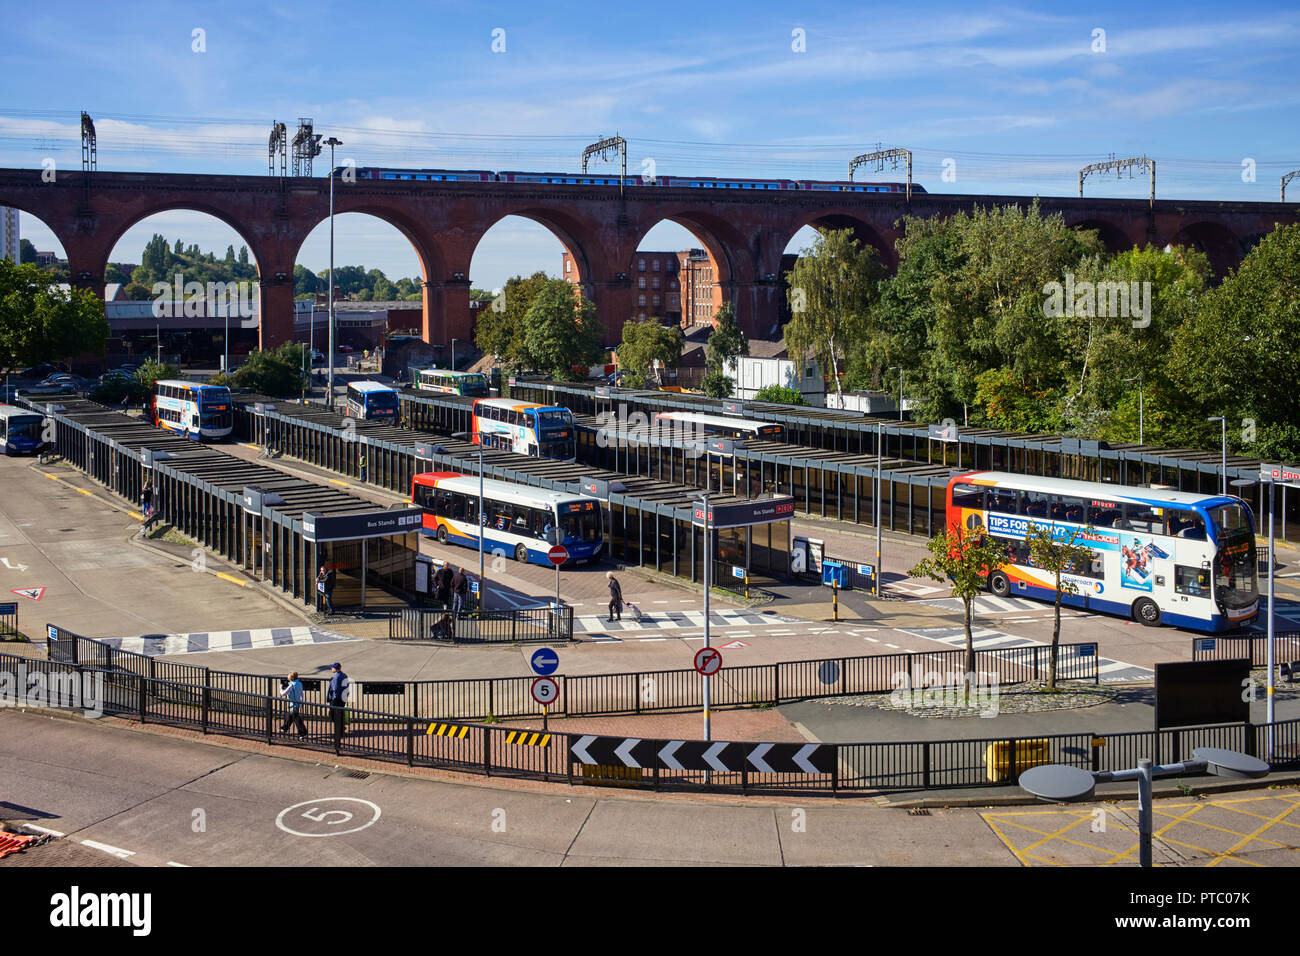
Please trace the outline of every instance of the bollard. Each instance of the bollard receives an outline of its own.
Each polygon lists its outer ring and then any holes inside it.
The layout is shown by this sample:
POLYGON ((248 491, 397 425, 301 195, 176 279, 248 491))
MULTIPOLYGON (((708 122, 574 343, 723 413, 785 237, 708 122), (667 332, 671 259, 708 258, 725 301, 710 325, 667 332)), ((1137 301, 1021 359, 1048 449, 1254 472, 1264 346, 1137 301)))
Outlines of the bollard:
POLYGON ((838 620, 838 584, 837 580, 833 575, 832 580, 833 610, 833 620, 837 622, 838 620))

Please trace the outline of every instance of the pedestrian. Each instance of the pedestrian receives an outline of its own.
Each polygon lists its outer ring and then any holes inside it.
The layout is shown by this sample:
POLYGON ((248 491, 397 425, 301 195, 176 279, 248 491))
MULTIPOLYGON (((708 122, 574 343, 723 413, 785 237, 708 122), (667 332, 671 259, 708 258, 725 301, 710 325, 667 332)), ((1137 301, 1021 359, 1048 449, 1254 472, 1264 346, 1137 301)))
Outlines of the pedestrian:
POLYGON ((360 481, 364 484, 367 480, 367 458, 363 450, 359 457, 359 467, 360 481))
POLYGON ((461 615, 465 597, 468 592, 468 579, 463 569, 457 568, 452 580, 453 604, 453 616, 458 619, 461 615))
POLYGON ((296 726, 299 737, 307 737, 307 731, 300 713, 304 690, 297 671, 291 671, 287 676, 287 681, 280 690, 280 696, 288 699, 288 710, 285 718, 280 727, 281 732, 287 732, 291 726, 296 726))
POLYGON ((270 459, 272 456, 272 428, 270 422, 266 421, 264 428, 264 448, 262 457, 270 459))
POLYGON ((317 592, 323 596, 330 615, 336 613, 332 600, 332 596, 336 579, 335 570, 322 564, 319 569, 317 581, 317 592))
POLYGON ((451 607, 452 585, 454 570, 449 564, 444 563, 435 574, 434 582, 435 588, 435 597, 445 610, 451 607))
POLYGON ((613 622, 616 616, 621 622, 623 599, 620 584, 611 570, 607 574, 607 578, 610 596, 608 621, 613 622))
POLYGON ((347 675, 343 671, 339 662, 334 662, 331 666, 332 674, 326 689, 326 703, 330 706, 336 750, 343 735, 347 704, 350 691, 350 681, 347 675))

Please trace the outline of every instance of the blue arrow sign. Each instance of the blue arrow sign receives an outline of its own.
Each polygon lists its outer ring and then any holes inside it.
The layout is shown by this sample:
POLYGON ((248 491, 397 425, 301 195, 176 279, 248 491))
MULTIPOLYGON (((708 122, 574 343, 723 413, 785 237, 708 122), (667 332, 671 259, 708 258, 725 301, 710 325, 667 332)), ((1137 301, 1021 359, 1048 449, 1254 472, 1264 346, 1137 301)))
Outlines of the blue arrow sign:
POLYGON ((559 662, 557 653, 548 647, 537 650, 531 657, 530 664, 535 673, 541 676, 548 676, 554 673, 558 667, 559 662))

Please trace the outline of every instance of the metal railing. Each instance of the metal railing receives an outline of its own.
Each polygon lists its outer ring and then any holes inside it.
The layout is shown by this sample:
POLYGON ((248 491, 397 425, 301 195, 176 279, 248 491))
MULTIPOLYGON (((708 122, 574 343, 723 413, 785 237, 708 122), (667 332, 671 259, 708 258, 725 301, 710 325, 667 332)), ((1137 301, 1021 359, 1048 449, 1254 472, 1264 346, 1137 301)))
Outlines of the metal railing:
MULTIPOLYGON (((121 667, 103 668, 0 654, 0 671, 44 674, 50 684, 53 678, 100 682, 98 701, 107 715, 215 734, 416 766, 520 778, 593 782, 593 776, 640 788, 776 793, 839 794, 1002 785, 1011 787, 1025 768, 1050 761, 1093 770, 1125 769, 1147 755, 1160 762, 1180 760, 1199 746, 1215 746, 1261 755, 1269 725, 1233 724, 1099 735, 1090 733, 905 742, 824 744, 835 756, 831 773, 712 772, 655 770, 633 773, 599 772, 619 769, 580 764, 574 752, 579 734, 544 734, 478 724, 453 724, 369 709, 363 698, 340 711, 310 698, 299 709, 309 735, 299 738, 288 719, 289 703, 277 695, 200 682, 147 677, 121 667)), ((1300 766, 1300 718, 1271 724, 1274 769, 1300 766)), ((275 680, 255 675, 218 675, 200 667, 175 673, 183 678, 199 671, 224 679, 236 676, 255 683, 275 680)), ((758 688, 740 679, 737 694, 758 688)), ((758 668, 744 668, 752 677, 758 668)))
POLYGON ((0 603, 0 641, 14 640, 20 637, 21 633, 18 629, 18 606, 16 602, 0 603))
POLYGON ((442 640, 458 643, 500 643, 573 642, 573 609, 570 605, 548 606, 525 609, 492 609, 463 613, 458 617, 443 609, 407 608, 393 609, 388 620, 388 639, 405 641, 442 640))
MULTIPOLYGON (((1192 660, 1220 660, 1250 658, 1252 667, 1265 667, 1267 663, 1267 634, 1252 634, 1238 636, 1198 637, 1192 638, 1192 660)), ((1300 660, 1300 631, 1275 632, 1275 663, 1288 663, 1300 660)))

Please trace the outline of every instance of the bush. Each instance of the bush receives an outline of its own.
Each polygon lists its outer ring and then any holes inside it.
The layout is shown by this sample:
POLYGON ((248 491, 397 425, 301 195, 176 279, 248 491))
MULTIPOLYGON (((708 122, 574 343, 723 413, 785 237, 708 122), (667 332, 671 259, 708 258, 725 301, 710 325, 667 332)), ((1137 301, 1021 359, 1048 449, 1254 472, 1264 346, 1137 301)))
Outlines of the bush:
POLYGON ((759 390, 755 395, 753 400, 757 402, 766 402, 791 405, 805 406, 809 404, 800 392, 787 386, 771 385, 759 390))

